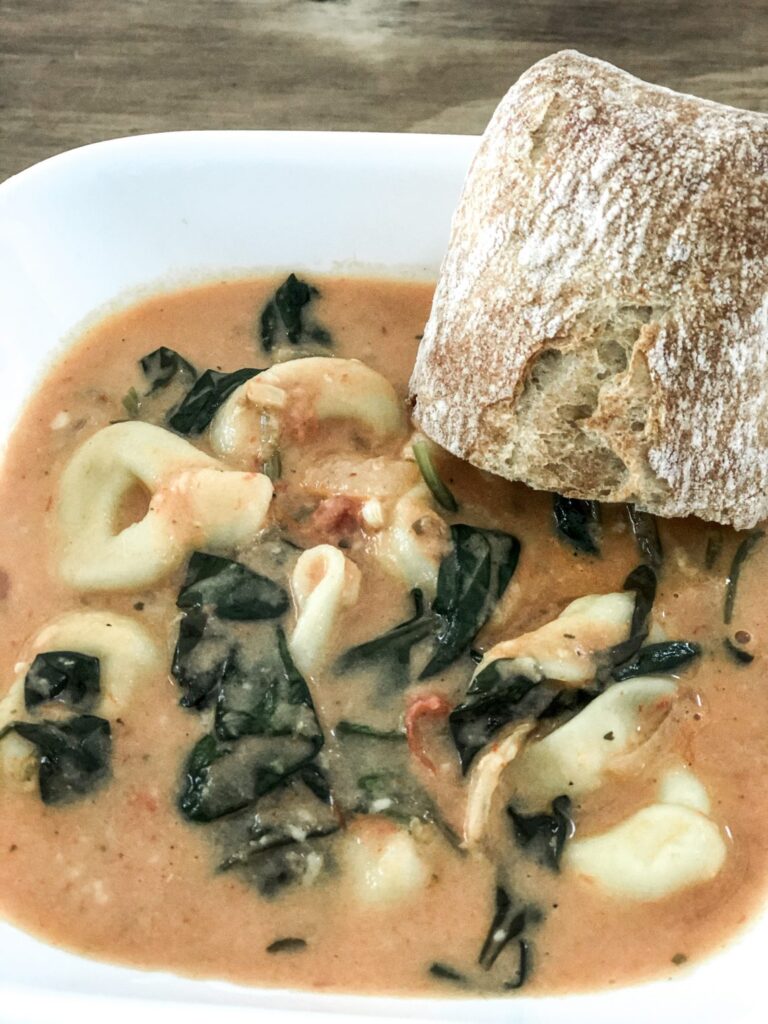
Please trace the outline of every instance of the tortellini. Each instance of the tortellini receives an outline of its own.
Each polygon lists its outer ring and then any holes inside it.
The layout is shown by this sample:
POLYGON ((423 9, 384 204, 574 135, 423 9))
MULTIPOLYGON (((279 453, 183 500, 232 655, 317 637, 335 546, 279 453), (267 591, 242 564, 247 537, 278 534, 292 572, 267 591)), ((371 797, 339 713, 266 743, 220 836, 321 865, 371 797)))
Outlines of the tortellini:
POLYGON ((272 485, 265 475, 232 471, 181 438, 164 429, 141 422, 111 424, 95 434, 77 450, 63 471, 59 490, 58 513, 62 542, 60 573, 66 583, 81 590, 136 589, 151 585, 175 570, 196 547, 224 553, 252 539, 264 525, 272 495, 272 485), (149 508, 141 520, 121 529, 115 528, 121 507, 134 485, 141 484, 150 492, 149 508))
POLYGON ((618 592, 602 595, 590 595, 574 600, 553 620, 535 630, 508 641, 503 641, 487 651, 478 671, 497 659, 513 659, 519 662, 520 673, 536 680, 547 678, 557 680, 572 686, 580 686, 593 681, 598 667, 596 655, 628 638, 635 604, 634 592, 618 592))
POLYGON ((616 684, 595 699, 580 713, 539 741, 529 745, 515 762, 514 775, 515 791, 525 804, 536 810, 544 809, 558 794, 566 793, 575 799, 596 789, 604 783, 612 767, 649 739, 669 713, 676 694, 676 686, 673 681, 659 677, 639 677, 624 683, 616 684))
POLYGON ((357 360, 325 357, 309 357, 278 364, 246 382, 232 394, 215 416, 210 429, 210 442, 215 453, 221 458, 239 465, 253 465, 255 460, 265 460, 282 437, 287 421, 301 425, 300 432, 309 420, 350 420, 374 442, 381 442, 396 436, 405 430, 404 410, 393 387, 384 377, 357 360))
POLYGON ((663 779, 659 789, 659 801, 638 811, 627 819, 602 834, 572 841, 565 849, 563 865, 598 884, 612 895, 639 901, 658 900, 684 888, 711 880, 721 869, 727 854, 725 842, 717 825, 708 816, 710 799, 700 781, 689 771, 677 769, 663 779))
MULTIPOLYGON (((10 689, 0 703, 0 730, 15 721, 29 718, 24 699, 25 676, 36 654, 51 651, 72 651, 98 658, 100 694, 97 704, 88 711, 111 718, 121 715, 131 700, 136 686, 164 672, 164 654, 146 629, 129 617, 107 611, 70 612, 41 629, 31 642, 29 658, 16 666, 17 673, 10 689)), ((12 731, 0 741, 0 776, 21 785, 33 783, 35 766, 34 747, 12 731)))
POLYGON ((428 489, 424 484, 417 484, 396 502, 389 521, 384 517, 384 529, 376 539, 375 553, 389 571, 398 576, 411 588, 420 588, 428 598, 433 597, 436 591, 440 563, 450 546, 450 533, 447 524, 435 510, 428 489))
POLYGON ((403 901, 427 884, 429 877, 429 867, 421 854, 417 843, 406 829, 386 826, 386 831, 376 823, 376 827, 349 835, 345 848, 347 873, 353 894, 360 903, 379 906, 403 901))
POLYGON ((292 576, 292 587, 297 609, 297 620, 289 644, 291 655, 299 671, 306 675, 320 672, 326 664, 334 631, 343 610, 355 604, 359 596, 361 574, 357 566, 345 557, 341 550, 324 543, 303 552, 296 563, 292 576))

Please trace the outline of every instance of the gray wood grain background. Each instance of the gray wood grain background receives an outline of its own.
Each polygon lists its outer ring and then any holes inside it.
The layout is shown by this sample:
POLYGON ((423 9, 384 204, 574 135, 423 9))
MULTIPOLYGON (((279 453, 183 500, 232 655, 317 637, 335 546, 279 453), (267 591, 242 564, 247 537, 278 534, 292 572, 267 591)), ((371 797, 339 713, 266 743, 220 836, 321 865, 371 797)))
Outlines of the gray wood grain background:
POLYGON ((95 140, 137 133, 190 128, 266 128, 481 132, 496 102, 516 77, 535 60, 566 45, 612 61, 645 78, 737 105, 768 111, 768 5, 763 0, 433 0, 0 0, 0 179, 54 153, 95 140))

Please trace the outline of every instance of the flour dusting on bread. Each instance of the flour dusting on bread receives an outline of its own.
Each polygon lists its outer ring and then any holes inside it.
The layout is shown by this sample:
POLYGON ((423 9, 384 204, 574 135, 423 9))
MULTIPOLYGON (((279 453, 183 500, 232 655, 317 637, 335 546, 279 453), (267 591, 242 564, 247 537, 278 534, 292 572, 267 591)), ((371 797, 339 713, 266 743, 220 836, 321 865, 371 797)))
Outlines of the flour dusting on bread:
POLYGON ((535 64, 509 91, 489 124, 467 178, 411 384, 417 421, 436 442, 480 467, 539 488, 600 500, 629 501, 664 516, 692 514, 745 529, 768 514, 768 117, 685 96, 643 82, 603 62, 564 51, 535 64))

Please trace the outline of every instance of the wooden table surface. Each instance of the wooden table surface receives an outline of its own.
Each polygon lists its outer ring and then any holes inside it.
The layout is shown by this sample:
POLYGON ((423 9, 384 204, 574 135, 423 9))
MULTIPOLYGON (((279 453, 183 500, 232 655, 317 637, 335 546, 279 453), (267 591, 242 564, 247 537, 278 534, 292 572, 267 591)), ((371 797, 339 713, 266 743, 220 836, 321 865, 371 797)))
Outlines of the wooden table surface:
POLYGON ((765 0, 477 0, 0 0, 0 179, 54 153, 95 140, 137 133, 194 128, 278 128, 479 133, 502 93, 530 63, 566 45, 608 59, 645 78, 711 98, 768 111, 768 10, 765 0))

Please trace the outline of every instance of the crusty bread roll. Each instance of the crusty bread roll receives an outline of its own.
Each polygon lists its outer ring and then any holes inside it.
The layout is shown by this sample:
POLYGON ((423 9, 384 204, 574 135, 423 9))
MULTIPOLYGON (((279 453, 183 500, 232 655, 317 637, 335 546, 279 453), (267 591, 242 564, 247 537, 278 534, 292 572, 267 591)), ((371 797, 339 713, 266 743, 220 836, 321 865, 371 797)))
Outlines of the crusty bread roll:
POLYGON ((451 239, 411 382, 417 420, 426 434, 452 452, 491 472, 573 497, 629 502, 664 516, 694 515, 746 529, 768 514, 768 118, 649 85, 616 68, 574 52, 560 52, 531 67, 502 100, 481 141, 453 221, 451 239))

